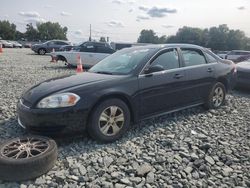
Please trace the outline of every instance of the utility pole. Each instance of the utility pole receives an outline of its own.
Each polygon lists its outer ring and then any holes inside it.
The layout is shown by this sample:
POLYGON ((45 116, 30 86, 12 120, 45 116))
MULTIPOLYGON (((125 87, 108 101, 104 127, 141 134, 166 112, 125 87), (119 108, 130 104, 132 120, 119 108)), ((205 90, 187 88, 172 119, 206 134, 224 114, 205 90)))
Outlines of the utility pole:
POLYGON ((90 25, 90 32, 89 41, 92 41, 91 34, 91 23, 90 25))

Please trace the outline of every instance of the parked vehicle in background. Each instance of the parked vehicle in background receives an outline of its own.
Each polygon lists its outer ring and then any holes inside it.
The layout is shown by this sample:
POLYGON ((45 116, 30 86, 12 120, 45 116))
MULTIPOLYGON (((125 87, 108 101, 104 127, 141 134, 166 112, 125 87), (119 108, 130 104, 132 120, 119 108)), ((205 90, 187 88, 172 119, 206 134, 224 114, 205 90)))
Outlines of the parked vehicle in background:
POLYGON ((12 43, 14 48, 22 48, 23 47, 22 44, 18 43, 20 42, 14 41, 7 41, 11 43, 12 43))
POLYGON ((13 48, 13 44, 5 40, 0 40, 0 44, 1 43, 3 48, 13 48))
POLYGON ((225 58, 226 56, 229 52, 230 51, 228 51, 217 51, 216 54, 217 55, 221 58, 224 59, 227 59, 225 58))
POLYGON ((237 66, 237 78, 236 87, 241 88, 246 88, 250 89, 250 59, 247 60, 243 62, 238 63, 237 66))
POLYGON ((25 48, 31 48, 32 44, 30 43, 26 43, 22 46, 25 48))
POLYGON ((44 55, 44 54, 52 52, 53 48, 55 51, 59 51, 60 47, 66 45, 70 45, 70 42, 66 41, 58 40, 52 40, 41 44, 35 44, 31 46, 31 48, 34 52, 39 54, 40 55, 44 55))
POLYGON ((73 48, 77 46, 71 45, 63 45, 65 46, 61 46, 58 51, 69 51, 73 49, 75 49, 73 48))
MULTIPOLYGON (((205 108, 218 108, 224 104, 227 91, 230 90, 232 82, 236 76, 235 65, 232 61, 221 59, 210 51, 204 48, 198 46, 185 44, 167 44, 165 45, 155 45, 122 49, 104 59, 91 68, 88 72, 51 79, 37 85, 25 92, 22 96, 17 108, 18 114, 18 121, 21 126, 31 131, 55 133, 62 131, 76 130, 77 127, 87 129, 92 138, 104 142, 111 142, 120 138, 128 129, 131 122, 137 122, 140 120, 204 104, 205 108)), ((88 45, 84 46, 88 49, 88 45)))
POLYGON ((110 44, 113 49, 116 50, 120 50, 124 48, 126 48, 138 46, 142 46, 151 45, 148 43, 132 43, 118 42, 111 42, 110 44))
POLYGON ((115 52, 108 43, 100 42, 93 42, 89 41, 83 43, 78 46, 74 47, 74 49, 70 51, 57 52, 51 53, 52 59, 53 57, 58 61, 63 61, 67 63, 67 65, 72 66, 77 66, 77 58, 78 54, 80 55, 84 68, 89 68, 91 67, 106 57, 115 52))
POLYGON ((246 61, 250 59, 250 55, 245 55, 243 56, 242 56, 236 59, 235 63, 236 61, 236 63, 246 61))
POLYGON ((239 57, 247 55, 250 55, 250 51, 237 50, 233 50, 229 52, 225 57, 225 59, 232 60, 232 61, 236 61, 239 57))

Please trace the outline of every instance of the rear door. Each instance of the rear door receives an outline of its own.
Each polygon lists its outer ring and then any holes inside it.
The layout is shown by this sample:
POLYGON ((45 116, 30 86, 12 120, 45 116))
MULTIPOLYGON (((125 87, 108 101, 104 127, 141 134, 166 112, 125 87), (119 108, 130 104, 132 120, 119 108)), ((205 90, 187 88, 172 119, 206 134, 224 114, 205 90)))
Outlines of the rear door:
POLYGON ((181 48, 182 58, 183 61, 186 78, 186 85, 187 89, 185 94, 186 98, 190 98, 189 103, 192 104, 197 103, 205 101, 204 100, 207 96, 212 85, 215 81, 215 70, 214 72, 215 64, 217 62, 209 62, 204 54, 200 49, 188 48, 181 48))
POLYGON ((171 49, 164 50, 159 53, 145 69, 146 69, 150 66, 159 65, 163 67, 164 71, 155 72, 150 74, 145 74, 143 71, 139 77, 139 85, 140 93, 139 91, 140 107, 140 117, 143 118, 152 115, 171 110, 180 107, 184 102, 182 98, 183 91, 183 87, 185 80, 185 72, 180 67, 179 55, 178 54, 177 49, 173 48, 171 49))

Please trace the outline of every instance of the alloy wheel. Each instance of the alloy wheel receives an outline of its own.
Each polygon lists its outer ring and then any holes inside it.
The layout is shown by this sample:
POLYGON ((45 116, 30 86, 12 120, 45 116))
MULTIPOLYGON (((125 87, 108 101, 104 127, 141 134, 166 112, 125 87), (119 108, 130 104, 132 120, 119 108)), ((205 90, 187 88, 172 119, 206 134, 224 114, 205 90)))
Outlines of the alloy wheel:
POLYGON ((48 150, 49 146, 49 142, 48 141, 30 137, 31 138, 28 138, 18 139, 12 142, 7 145, 5 145, 1 152, 2 155, 8 158, 17 159, 25 159, 34 157, 40 155, 44 153, 48 150))
POLYGON ((111 106, 105 109, 104 109, 100 116, 99 121, 99 128, 103 135, 104 134, 106 136, 112 136, 117 134, 122 128, 124 124, 125 119, 123 110, 120 107, 116 106, 111 106))
POLYGON ((222 88, 220 87, 216 87, 218 88, 215 88, 213 96, 213 103, 215 107, 219 107, 223 102, 224 98, 224 92, 222 88))

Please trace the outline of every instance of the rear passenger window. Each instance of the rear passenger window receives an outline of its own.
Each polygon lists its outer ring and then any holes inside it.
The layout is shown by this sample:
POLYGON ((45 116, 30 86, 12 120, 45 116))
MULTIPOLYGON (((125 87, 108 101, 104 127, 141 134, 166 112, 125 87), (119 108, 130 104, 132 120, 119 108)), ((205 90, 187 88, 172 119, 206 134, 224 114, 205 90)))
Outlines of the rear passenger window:
POLYGON ((160 55, 152 62, 151 66, 158 65, 162 66, 165 70, 176 69, 174 68, 179 68, 179 61, 178 54, 176 50, 177 49, 172 49, 160 55))
POLYGON ((207 58, 208 63, 213 63, 217 62, 217 59, 216 59, 211 55, 209 53, 205 53, 207 58))
POLYGON ((186 67, 190 66, 194 66, 199 65, 206 64, 206 60, 201 50, 195 49, 181 49, 182 51, 183 56, 185 65, 186 67))

